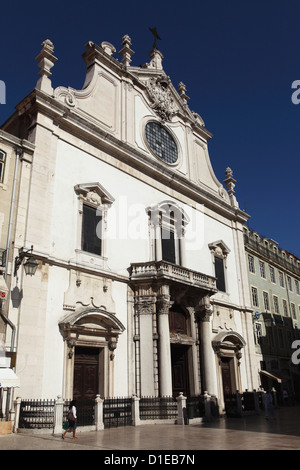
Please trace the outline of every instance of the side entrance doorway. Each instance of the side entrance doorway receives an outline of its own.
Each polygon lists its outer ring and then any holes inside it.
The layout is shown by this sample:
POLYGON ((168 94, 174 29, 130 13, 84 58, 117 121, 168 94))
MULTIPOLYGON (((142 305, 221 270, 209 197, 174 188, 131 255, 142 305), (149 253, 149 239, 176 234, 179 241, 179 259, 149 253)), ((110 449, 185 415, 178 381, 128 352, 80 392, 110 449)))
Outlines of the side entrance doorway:
POLYGON ((100 348, 84 347, 75 347, 74 370, 73 397, 76 400, 94 400, 96 396, 100 391, 99 384, 100 378, 100 348))
POLYGON ((221 361, 222 380, 224 397, 225 397, 232 394, 233 393, 232 380, 232 373, 231 371, 233 358, 223 357, 221 361))

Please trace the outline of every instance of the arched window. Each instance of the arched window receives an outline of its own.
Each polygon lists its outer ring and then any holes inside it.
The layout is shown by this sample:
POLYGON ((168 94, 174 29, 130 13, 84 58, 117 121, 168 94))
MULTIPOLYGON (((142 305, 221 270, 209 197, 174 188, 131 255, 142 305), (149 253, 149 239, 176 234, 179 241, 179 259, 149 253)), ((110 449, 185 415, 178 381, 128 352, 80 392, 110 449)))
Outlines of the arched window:
POLYGON ((152 249, 152 257, 156 262, 161 260, 179 265, 184 265, 184 240, 185 228, 189 221, 189 219, 183 209, 179 207, 176 203, 169 201, 165 201, 157 205, 147 209, 148 213, 151 233, 152 249))

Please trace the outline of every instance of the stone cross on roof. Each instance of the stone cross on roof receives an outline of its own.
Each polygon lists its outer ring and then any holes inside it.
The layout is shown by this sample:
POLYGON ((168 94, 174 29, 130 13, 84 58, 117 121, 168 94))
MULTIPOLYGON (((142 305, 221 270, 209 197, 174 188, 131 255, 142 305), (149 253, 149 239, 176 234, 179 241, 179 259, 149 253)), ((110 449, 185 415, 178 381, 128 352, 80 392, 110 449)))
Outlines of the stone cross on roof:
POLYGON ((157 40, 161 40, 161 37, 159 36, 157 32, 157 28, 156 27, 152 28, 149 27, 149 29, 152 33, 154 36, 154 38, 153 49, 157 49, 157 40))

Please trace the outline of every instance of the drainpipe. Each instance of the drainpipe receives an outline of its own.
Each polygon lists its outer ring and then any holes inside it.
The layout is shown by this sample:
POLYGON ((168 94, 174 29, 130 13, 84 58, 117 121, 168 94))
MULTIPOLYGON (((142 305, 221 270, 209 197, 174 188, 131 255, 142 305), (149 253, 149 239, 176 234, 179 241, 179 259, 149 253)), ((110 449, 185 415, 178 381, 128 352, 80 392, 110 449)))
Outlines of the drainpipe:
MULTIPOLYGON (((10 250, 11 236, 13 220, 14 215, 15 197, 17 181, 18 169, 20 158, 22 151, 19 147, 16 150, 16 161, 14 175, 12 195, 9 224, 8 233, 7 243, 6 258, 6 263, 4 276, 5 282, 7 279, 7 275, 9 259, 10 250)), ((3 314, 1 309, 0 313, 2 318, 7 325, 9 325, 12 331, 11 342, 11 352, 14 352, 14 347, 16 328, 14 324, 3 314)))

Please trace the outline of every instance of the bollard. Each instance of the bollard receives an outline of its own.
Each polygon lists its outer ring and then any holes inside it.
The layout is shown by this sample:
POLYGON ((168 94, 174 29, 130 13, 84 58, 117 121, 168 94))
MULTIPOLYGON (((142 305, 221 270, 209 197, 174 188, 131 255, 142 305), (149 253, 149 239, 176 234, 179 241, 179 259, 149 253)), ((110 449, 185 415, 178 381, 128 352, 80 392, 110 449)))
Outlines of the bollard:
POLYGON ((63 411, 64 401, 60 395, 58 395, 56 401, 55 400, 54 413, 54 423, 53 434, 61 434, 62 432, 63 418, 63 411))
POLYGON ((176 399, 177 401, 177 409, 178 413, 177 424, 181 425, 188 424, 188 420, 186 404, 186 397, 182 395, 184 394, 181 391, 179 395, 176 399))
POLYGON ((133 395, 132 398, 132 424, 135 426, 137 426, 141 424, 139 412, 139 404, 140 398, 135 395, 133 395))
POLYGON ((99 394, 96 395, 95 404, 95 421, 96 429, 97 431, 102 430, 104 429, 103 414, 103 404, 104 400, 102 399, 101 398, 99 394))
POLYGON ((13 428, 13 432, 16 433, 18 429, 20 413, 21 401, 21 397, 17 397, 14 402, 14 408, 15 410, 13 428))

